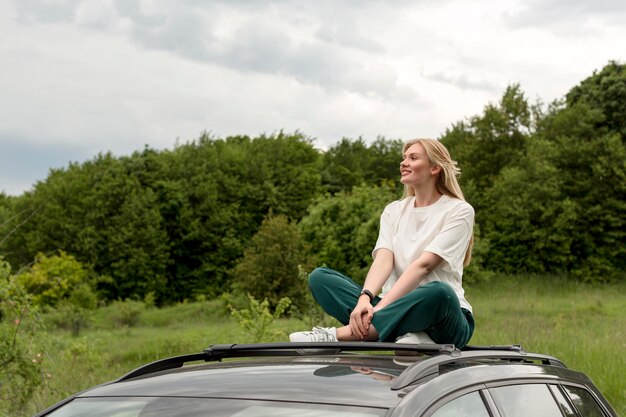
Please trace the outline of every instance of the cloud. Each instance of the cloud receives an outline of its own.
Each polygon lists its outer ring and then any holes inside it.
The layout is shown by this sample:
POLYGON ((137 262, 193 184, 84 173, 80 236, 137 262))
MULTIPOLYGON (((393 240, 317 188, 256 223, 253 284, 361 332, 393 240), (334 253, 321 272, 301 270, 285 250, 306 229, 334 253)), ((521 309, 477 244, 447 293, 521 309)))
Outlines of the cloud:
POLYGON ((58 0, 54 1, 36 0, 21 0, 14 3, 18 20, 24 23, 48 23, 69 22, 73 20, 75 10, 79 2, 75 0, 58 0))
POLYGON ((166 15, 154 15, 150 24, 136 12, 132 15, 133 23, 132 35, 135 40, 147 47, 167 50, 198 61, 219 65, 238 71, 263 73, 291 77, 299 82, 316 84, 325 88, 340 89, 366 94, 393 94, 395 79, 394 69, 372 54, 384 51, 382 45, 367 37, 357 33, 353 26, 344 24, 345 29, 340 30, 338 24, 321 23, 292 4, 280 11, 272 10, 270 2, 266 8, 259 7, 243 11, 226 6, 177 11, 169 10, 166 15))
POLYGON ((514 28, 535 27, 543 28, 554 32, 569 36, 582 37, 588 36, 592 32, 605 30, 607 26, 613 26, 622 25, 626 16, 626 2, 611 0, 531 0, 523 3, 519 9, 505 14, 505 22, 514 28))
MULTIPOLYGON (((159 149, 172 147, 176 140, 190 141, 206 130, 219 137, 299 130, 316 138, 318 147, 329 147, 342 137, 373 139, 379 135, 395 138, 440 135, 451 123, 481 112, 487 102, 496 102, 507 85, 518 82, 530 98, 556 99, 610 59, 624 60, 624 7, 621 3, 602 0, 595 2, 552 0, 539 1, 507 0, 502 2, 449 0, 360 0, 303 2, 291 0, 177 0, 12 0, 0 2, 0 57, 4 66, 0 78, 0 155, 17 161, 16 153, 32 154, 42 168, 37 175, 58 163, 53 157, 48 164, 36 149, 63 149, 69 158, 83 159, 102 150, 124 155, 147 145, 159 149), (20 149, 6 145, 9 139, 29 144, 20 149)), ((1 184, 24 183, 10 173, 0 164, 1 184)), ((12 170, 26 176, 13 165, 12 170)))
POLYGON ((322 21, 319 27, 315 32, 315 37, 325 42, 338 45, 362 50, 366 52, 378 53, 382 53, 386 52, 385 45, 375 38, 374 34, 366 32, 363 28, 364 24, 357 19, 346 20, 345 16, 341 15, 330 19, 322 21))
MULTIPOLYGON (((242 10, 241 5, 228 2, 182 2, 183 7, 173 7, 163 2, 153 9, 143 8, 141 2, 128 0, 118 1, 108 0, 63 2, 62 12, 49 14, 49 5, 43 1, 30 0, 18 8, 22 18, 73 23, 91 30, 110 31, 126 36, 146 48, 168 51, 183 57, 240 71, 266 73, 292 77, 299 82, 316 84, 325 88, 340 89, 365 94, 394 95, 396 76, 393 68, 375 54, 384 53, 385 47, 364 30, 366 24, 359 20, 353 5, 333 14, 329 6, 307 7, 291 2, 247 2, 250 7, 242 10), (275 9, 278 3, 284 8, 275 9)), ((367 1, 359 8, 367 7, 367 1)))
POLYGON ((503 90, 503 86, 495 83, 477 75, 465 73, 460 73, 454 74, 450 72, 439 72, 425 73, 421 73, 424 77, 432 80, 457 86, 464 90, 469 89, 483 90, 494 93, 499 92, 503 90))

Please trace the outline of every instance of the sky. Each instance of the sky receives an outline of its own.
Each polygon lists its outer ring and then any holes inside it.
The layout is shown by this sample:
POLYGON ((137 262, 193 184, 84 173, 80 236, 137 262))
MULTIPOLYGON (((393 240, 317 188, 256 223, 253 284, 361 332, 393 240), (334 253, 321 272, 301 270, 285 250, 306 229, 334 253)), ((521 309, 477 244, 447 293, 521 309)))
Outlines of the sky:
POLYGON ((204 131, 217 138, 298 131, 313 139, 316 147, 326 149, 344 138, 372 141, 379 137, 407 140, 416 137, 440 137, 452 124, 481 113, 487 104, 497 102, 508 85, 519 84, 530 102, 560 100, 571 88, 613 60, 626 63, 626 1, 620 0, 319 0, 0 0, 0 192, 18 196, 46 178, 50 170, 93 159, 100 151, 126 156, 147 146, 161 151, 198 138, 204 131))

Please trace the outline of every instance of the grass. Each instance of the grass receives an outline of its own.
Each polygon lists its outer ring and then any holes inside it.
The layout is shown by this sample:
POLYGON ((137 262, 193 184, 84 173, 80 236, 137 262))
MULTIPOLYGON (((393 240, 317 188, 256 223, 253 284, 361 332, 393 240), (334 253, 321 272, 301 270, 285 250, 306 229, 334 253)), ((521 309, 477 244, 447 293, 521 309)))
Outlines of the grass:
POLYGON ((619 415, 626 415, 626 380, 623 374, 626 368, 626 284, 594 286, 553 278, 532 277, 528 279, 509 278, 489 283, 490 289, 485 286, 469 289, 467 295, 476 309, 477 328, 471 344, 498 344, 504 342, 520 344, 530 351, 553 355, 564 361, 568 367, 582 371, 590 377, 617 410, 619 415))
MULTIPOLYGON (((521 344, 529 351, 553 355, 564 361, 569 367, 585 372, 606 396, 620 415, 626 415, 626 384, 623 373, 626 368, 626 283, 597 286, 578 283, 552 277, 502 277, 492 279, 489 283, 467 288, 467 297, 474 307, 477 326, 471 344, 521 344)), ((186 303, 161 309, 149 308, 143 311, 138 325, 129 328, 117 326, 111 318, 114 313, 110 308, 99 309, 91 327, 75 338, 64 330, 50 330, 46 361, 47 382, 36 394, 23 416, 30 415, 79 390, 114 379, 142 364, 173 355, 196 352, 214 343, 253 342, 229 316, 221 303, 217 301, 186 303)), ((288 333, 308 326, 296 319, 283 319, 275 323, 272 336, 263 341, 285 340, 288 333)))

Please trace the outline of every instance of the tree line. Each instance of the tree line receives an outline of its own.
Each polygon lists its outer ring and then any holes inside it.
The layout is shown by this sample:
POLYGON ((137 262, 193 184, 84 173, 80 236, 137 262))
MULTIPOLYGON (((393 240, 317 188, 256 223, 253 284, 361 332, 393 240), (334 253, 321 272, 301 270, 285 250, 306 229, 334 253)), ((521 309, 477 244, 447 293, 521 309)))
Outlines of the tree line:
MULTIPOLYGON (((343 139, 325 151, 315 148, 315 141, 300 132, 218 138, 208 134, 165 151, 148 147, 124 157, 102 152, 90 160, 50 171, 48 177, 20 196, 13 197, 0 193, 0 254, 18 274, 39 259, 62 253, 73 257, 88 270, 89 280, 103 300, 144 299, 148 294, 162 304, 238 290, 269 298, 275 303, 283 294, 297 299, 305 287, 301 283, 302 272, 322 263, 363 280, 378 231, 378 216, 387 203, 402 196, 399 174, 402 140, 380 138, 369 144, 362 139, 343 139)), ((453 124, 440 138, 461 168, 460 182, 467 199, 476 209, 476 241, 473 264, 468 271, 468 279, 487 279, 492 272, 568 274, 579 279, 600 282, 623 279, 626 262, 624 214, 626 210, 626 66, 613 61, 570 90, 562 99, 546 105, 529 102, 518 84, 507 87, 499 102, 487 104, 482 113, 453 124)))

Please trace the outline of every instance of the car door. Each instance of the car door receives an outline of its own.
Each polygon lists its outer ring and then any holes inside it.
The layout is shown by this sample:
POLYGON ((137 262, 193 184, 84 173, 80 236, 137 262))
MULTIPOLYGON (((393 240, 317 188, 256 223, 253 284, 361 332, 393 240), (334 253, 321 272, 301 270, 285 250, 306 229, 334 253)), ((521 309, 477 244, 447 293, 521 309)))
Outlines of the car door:
POLYGON ((522 383, 489 388, 488 391, 495 403, 499 413, 504 417, 524 417, 528 416, 547 417, 612 417, 611 411, 605 409, 596 401, 595 397, 586 387, 579 385, 567 385, 540 383, 522 383))
POLYGON ((604 410, 589 390, 582 386, 550 384, 542 383, 515 383, 511 384, 481 389, 459 395, 453 395, 439 402, 436 407, 430 409, 423 417, 571 417, 611 417, 612 415, 608 410, 604 410))

